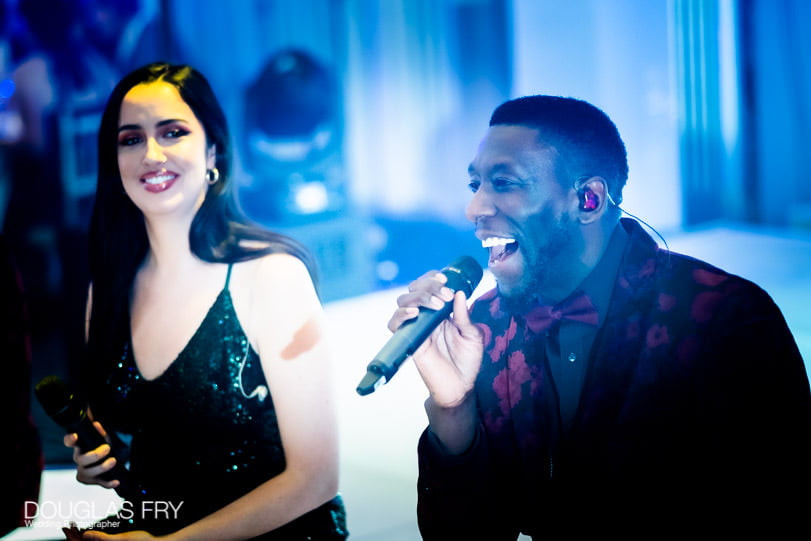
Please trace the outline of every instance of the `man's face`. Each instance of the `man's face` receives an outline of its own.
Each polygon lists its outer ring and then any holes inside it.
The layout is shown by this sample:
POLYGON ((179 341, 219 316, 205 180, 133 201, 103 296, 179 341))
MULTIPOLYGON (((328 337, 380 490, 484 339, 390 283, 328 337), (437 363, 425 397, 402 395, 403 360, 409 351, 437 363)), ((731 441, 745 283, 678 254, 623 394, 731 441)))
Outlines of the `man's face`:
POLYGON ((573 264, 577 251, 573 241, 576 222, 569 214, 571 208, 576 208, 576 195, 573 189, 564 188, 555 171, 556 150, 541 143, 538 130, 523 126, 499 125, 490 127, 469 168, 470 186, 474 194, 466 209, 466 216, 476 224, 476 236, 489 251, 489 268, 496 279, 500 293, 509 300, 521 304, 542 293, 545 285, 557 282, 557 277, 573 264))

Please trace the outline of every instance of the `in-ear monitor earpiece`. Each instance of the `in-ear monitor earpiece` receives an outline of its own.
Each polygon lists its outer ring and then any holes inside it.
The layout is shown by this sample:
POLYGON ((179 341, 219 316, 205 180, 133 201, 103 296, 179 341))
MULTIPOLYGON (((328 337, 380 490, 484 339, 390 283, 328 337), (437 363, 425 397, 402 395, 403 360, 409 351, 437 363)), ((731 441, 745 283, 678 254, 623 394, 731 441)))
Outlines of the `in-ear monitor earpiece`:
POLYGON ((578 194, 580 201, 580 209, 586 212, 591 212, 599 208, 600 202, 599 196, 594 191, 587 187, 583 187, 578 190, 578 194))

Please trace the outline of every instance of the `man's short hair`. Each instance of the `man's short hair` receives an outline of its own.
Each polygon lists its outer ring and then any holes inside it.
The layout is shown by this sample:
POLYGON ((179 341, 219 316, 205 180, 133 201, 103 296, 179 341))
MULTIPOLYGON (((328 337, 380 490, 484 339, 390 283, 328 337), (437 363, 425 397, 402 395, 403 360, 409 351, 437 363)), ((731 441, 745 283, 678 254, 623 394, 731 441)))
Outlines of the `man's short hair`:
POLYGON ((603 111, 587 102, 573 98, 543 95, 533 95, 510 100, 497 107, 491 116, 490 125, 518 125, 538 129, 541 140, 556 149, 560 158, 557 164, 559 176, 563 175, 560 181, 573 183, 592 176, 601 176, 606 180, 610 194, 617 205, 622 201, 622 191, 628 176, 628 166, 625 146, 614 123, 603 111))

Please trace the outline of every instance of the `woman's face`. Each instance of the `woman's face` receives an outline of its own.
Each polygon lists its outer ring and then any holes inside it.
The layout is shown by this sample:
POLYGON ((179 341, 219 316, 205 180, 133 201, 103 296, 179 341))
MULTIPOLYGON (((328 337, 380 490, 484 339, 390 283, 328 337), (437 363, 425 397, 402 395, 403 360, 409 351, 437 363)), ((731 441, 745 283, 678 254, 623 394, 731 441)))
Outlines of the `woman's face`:
POLYGON ((162 81, 136 85, 125 96, 122 102, 119 119, 117 149, 119 171, 124 188, 129 197, 148 219, 163 216, 176 216, 191 220, 203 201, 207 190, 206 170, 215 167, 215 147, 208 147, 204 128, 174 86, 162 81))

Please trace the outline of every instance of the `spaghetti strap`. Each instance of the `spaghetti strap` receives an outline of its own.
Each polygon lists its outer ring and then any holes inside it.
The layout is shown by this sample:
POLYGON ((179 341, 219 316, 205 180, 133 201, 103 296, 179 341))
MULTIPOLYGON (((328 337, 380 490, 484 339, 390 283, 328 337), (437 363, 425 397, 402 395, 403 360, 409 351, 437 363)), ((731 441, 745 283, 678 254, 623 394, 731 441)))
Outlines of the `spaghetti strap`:
POLYGON ((225 290, 227 290, 229 286, 230 279, 233 263, 229 263, 228 266, 226 279, 224 287, 225 290))

